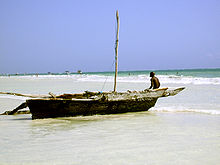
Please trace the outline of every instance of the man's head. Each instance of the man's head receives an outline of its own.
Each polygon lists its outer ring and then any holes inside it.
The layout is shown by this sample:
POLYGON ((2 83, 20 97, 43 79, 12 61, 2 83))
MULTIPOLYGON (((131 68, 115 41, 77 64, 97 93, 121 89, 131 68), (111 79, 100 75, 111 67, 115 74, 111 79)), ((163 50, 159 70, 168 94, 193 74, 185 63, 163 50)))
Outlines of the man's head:
POLYGON ((150 72, 150 77, 154 77, 155 73, 154 72, 150 72))

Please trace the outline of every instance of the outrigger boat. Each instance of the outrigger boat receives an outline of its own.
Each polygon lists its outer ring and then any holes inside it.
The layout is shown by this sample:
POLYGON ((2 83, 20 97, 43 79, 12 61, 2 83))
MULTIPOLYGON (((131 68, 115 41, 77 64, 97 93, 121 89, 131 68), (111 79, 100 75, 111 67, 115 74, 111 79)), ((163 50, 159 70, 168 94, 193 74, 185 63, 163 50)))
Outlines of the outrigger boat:
POLYGON ((32 119, 53 118, 62 117, 80 116, 102 114, 100 115, 109 114, 113 114, 131 112, 146 111, 155 105, 158 98, 163 97, 173 96, 177 94, 185 88, 177 88, 172 90, 167 88, 155 89, 146 89, 142 91, 138 91, 116 92, 117 65, 118 45, 119 22, 118 11, 116 12, 117 24, 117 34, 115 52, 115 71, 114 92, 90 92, 86 91, 85 93, 77 94, 65 94, 57 96, 51 93, 45 96, 39 95, 29 95, 12 93, 0 92, 0 94, 6 94, 22 96, 29 97, 33 99, 27 99, 25 103, 23 103, 12 111, 7 111, 3 114, 14 114, 18 112, 18 110, 28 107, 32 115, 32 119))
POLYGON ((106 92, 102 93, 98 92, 89 92, 87 91, 83 93, 79 94, 65 94, 57 96, 51 93, 47 96, 18 94, 12 93, 5 93, 1 92, 0 94, 8 94, 28 97, 32 97, 32 99, 27 99, 25 103, 23 103, 12 111, 7 111, 3 114, 16 114, 21 109, 28 107, 32 115, 32 119, 52 118, 61 117, 81 116, 101 114, 101 115, 108 114, 112 114, 143 111, 146 111, 155 105, 158 98, 163 97, 173 96, 177 94, 185 88, 183 86, 182 88, 178 88, 171 90, 167 88, 156 89, 152 90, 148 89, 141 91, 114 92, 106 92))

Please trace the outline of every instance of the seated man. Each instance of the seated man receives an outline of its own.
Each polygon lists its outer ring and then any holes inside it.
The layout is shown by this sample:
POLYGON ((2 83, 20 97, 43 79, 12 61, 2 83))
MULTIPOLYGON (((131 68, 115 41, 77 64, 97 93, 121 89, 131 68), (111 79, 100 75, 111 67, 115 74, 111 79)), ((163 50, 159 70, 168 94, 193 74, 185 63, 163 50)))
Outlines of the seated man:
POLYGON ((151 87, 150 85, 149 89, 154 88, 152 89, 156 89, 160 87, 160 83, 158 78, 156 76, 155 78, 155 73, 153 72, 151 72, 150 75, 151 78, 152 76, 151 81, 151 87))

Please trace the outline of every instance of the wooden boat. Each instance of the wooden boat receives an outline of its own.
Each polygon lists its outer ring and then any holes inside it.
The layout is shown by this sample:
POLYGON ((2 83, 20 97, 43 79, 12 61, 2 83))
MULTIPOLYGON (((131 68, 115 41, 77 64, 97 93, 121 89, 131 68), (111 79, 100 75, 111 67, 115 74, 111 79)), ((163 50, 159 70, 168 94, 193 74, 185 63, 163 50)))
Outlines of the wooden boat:
POLYGON ((8 94, 22 96, 31 97, 34 99, 27 99, 25 103, 22 104, 16 108, 12 111, 7 111, 3 114, 13 114, 17 113, 19 109, 22 109, 28 106, 33 119, 51 118, 60 117, 80 116, 102 114, 113 114, 131 112, 146 111, 155 105, 158 98, 163 97, 174 96, 185 88, 179 88, 172 90, 166 88, 150 90, 151 89, 146 89, 142 91, 134 91, 120 92, 116 92, 117 65, 118 43, 119 21, 117 10, 116 14, 117 22, 117 34, 115 52, 115 69, 114 92, 106 92, 102 93, 98 92, 87 92, 79 94, 65 94, 58 96, 56 96, 50 92, 48 96, 25 95, 23 94, 8 93, 0 92, 0 94, 8 94))
POLYGON ((38 95, 30 95, 11 93, 6 93, 0 92, 0 94, 8 94, 21 96, 32 97, 32 99, 27 99, 25 103, 23 103, 12 111, 7 111, 3 114, 16 114, 21 109, 28 107, 32 115, 32 119, 52 118, 59 117, 81 116, 101 114, 101 115, 108 114, 112 114, 143 111, 146 111, 155 105, 158 98, 163 97, 173 96, 177 94, 185 88, 183 86, 182 88, 170 89, 166 88, 156 89, 152 90, 148 89, 141 91, 130 91, 118 93, 116 92, 107 92, 103 93, 97 92, 90 92, 86 91, 85 93, 77 94, 65 94, 56 96, 51 93, 47 96, 38 95))
POLYGON ((138 92, 109 93, 90 93, 88 98, 88 93, 78 94, 77 96, 69 94, 61 96, 57 98, 39 99, 30 99, 25 102, 29 108, 32 115, 32 119, 51 118, 60 117, 79 116, 102 114, 100 115, 109 114, 113 114, 131 112, 146 111, 150 108, 154 106, 158 98, 163 97, 174 95, 178 93, 185 88, 178 88, 174 90, 167 90, 167 88, 155 90, 149 90, 138 92))

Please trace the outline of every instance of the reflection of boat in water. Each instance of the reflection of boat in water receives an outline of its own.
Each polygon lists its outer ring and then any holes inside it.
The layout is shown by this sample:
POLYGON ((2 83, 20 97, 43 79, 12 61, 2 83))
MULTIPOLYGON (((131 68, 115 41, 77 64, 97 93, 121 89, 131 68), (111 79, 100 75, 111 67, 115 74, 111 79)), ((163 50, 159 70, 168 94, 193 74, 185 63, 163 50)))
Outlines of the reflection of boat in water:
MULTIPOLYGON (((150 108, 154 106, 158 98, 163 97, 174 96, 185 88, 178 88, 173 90, 169 90, 168 88, 157 89, 151 90, 147 89, 142 91, 138 91, 116 92, 117 63, 118 45, 118 27, 117 29, 117 34, 115 51, 116 55, 115 70, 114 92, 102 92, 104 93, 96 92, 87 92, 79 94, 65 94, 57 96, 51 93, 47 96, 39 96, 0 92, 0 94, 10 94, 14 95, 31 97, 35 99, 27 99, 25 103, 22 104, 12 111, 5 112, 4 114, 12 114, 17 113, 19 109, 22 109, 28 106, 32 115, 32 119, 51 118, 60 117, 64 117, 84 115, 107 114, 113 114, 131 112, 146 111, 150 108)), ((117 23, 118 21, 118 11, 117 13, 117 23)))

